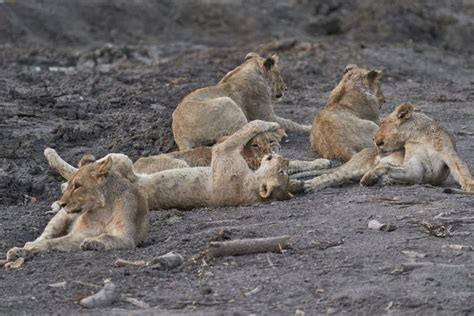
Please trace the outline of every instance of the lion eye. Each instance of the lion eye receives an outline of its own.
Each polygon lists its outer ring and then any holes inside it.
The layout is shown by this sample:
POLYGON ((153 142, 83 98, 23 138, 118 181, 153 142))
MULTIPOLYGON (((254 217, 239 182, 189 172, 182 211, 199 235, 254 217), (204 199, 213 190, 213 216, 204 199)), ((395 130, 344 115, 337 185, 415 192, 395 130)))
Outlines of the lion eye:
POLYGON ((80 188, 81 186, 82 188, 82 185, 78 183, 75 183, 74 186, 75 191, 76 190, 80 188))
POLYGON ((252 144, 251 147, 255 148, 259 148, 259 145, 257 144, 252 144))

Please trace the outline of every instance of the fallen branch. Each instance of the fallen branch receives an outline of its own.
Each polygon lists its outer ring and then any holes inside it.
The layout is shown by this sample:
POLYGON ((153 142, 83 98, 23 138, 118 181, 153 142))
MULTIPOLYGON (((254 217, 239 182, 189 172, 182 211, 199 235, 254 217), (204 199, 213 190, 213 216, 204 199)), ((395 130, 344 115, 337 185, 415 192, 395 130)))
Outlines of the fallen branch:
POLYGON ((286 235, 284 236, 272 237, 268 238, 246 239, 229 241, 221 242, 210 242, 208 246, 208 254, 213 257, 229 256, 233 256, 257 253, 272 252, 281 252, 281 250, 287 247, 287 243, 291 236, 286 235))
POLYGON ((121 301, 126 302, 141 308, 147 309, 151 308, 151 306, 145 302, 131 297, 123 297, 122 296, 121 301))
POLYGON ((447 245, 443 245, 442 248, 444 248, 456 250, 460 250, 471 251, 473 250, 472 246, 468 245, 453 244, 449 244, 447 245))
POLYGON ((442 221, 451 222, 472 222, 474 221, 474 217, 458 217, 460 218, 450 217, 437 216, 434 218, 442 221))
POLYGON ((116 260, 114 264, 117 267, 125 267, 129 266, 137 268, 143 267, 143 266, 147 265, 147 262, 145 260, 141 260, 131 261, 119 258, 119 259, 116 260))
POLYGON ((183 257, 178 253, 172 251, 161 256, 153 258, 149 261, 141 260, 137 260, 133 261, 122 259, 117 259, 114 264, 117 267, 132 267, 136 268, 149 267, 153 269, 169 270, 174 268, 180 266, 184 261, 183 257))
POLYGON ((464 265, 444 264, 444 263, 424 262, 409 262, 407 263, 402 263, 401 266, 404 271, 412 270, 415 269, 423 267, 428 267, 447 268, 463 268, 467 267, 464 265))

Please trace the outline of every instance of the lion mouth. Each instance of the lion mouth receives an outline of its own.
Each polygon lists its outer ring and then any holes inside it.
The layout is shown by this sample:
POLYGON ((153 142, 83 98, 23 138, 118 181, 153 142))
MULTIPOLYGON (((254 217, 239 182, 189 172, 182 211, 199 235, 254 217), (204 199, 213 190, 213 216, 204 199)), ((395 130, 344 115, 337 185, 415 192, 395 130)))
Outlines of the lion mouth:
POLYGON ((82 208, 81 207, 77 207, 73 209, 66 209, 67 213, 74 214, 74 213, 78 213, 82 212, 82 208))

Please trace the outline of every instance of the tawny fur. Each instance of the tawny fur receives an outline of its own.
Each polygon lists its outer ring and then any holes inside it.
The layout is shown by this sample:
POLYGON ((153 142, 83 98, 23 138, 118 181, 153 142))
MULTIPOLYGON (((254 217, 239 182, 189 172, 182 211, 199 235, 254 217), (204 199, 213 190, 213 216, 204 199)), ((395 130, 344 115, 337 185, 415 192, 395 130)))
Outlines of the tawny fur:
POLYGON ((323 188, 348 182, 360 180, 362 185, 373 185, 379 182, 386 184, 402 183, 407 184, 418 184, 425 183, 435 185, 441 185, 451 173, 464 191, 470 192, 474 191, 474 181, 467 165, 457 155, 455 143, 452 135, 431 118, 417 110, 415 106, 409 103, 405 103, 400 105, 388 116, 382 122, 374 137, 374 142, 377 147, 365 149, 353 156, 349 161, 332 172, 305 182, 305 186, 307 191, 315 191, 323 188))
MULTIPOLYGON (((146 199, 150 207, 154 209, 178 208, 185 209, 208 206, 230 206, 249 205, 262 202, 287 199, 291 197, 289 191, 288 160, 276 154, 265 155, 260 163, 260 167, 256 170, 251 169, 241 154, 242 150, 249 141, 258 134, 266 132, 274 132, 279 128, 278 124, 256 120, 247 124, 237 132, 230 136, 223 142, 214 146, 212 150, 212 159, 210 167, 183 168, 163 171, 151 174, 138 174, 134 172, 132 163, 129 158, 121 154, 110 154, 98 161, 110 158, 114 161, 114 169, 138 187, 140 192, 146 199)), ((51 148, 45 154, 51 166, 58 171, 70 168, 51 148)))
POLYGON ((364 148, 373 147, 372 139, 378 127, 379 113, 384 101, 380 80, 383 72, 376 70, 367 70, 351 64, 345 68, 342 79, 331 93, 323 110, 316 115, 313 121, 310 137, 311 149, 323 158, 347 161, 355 154, 364 148))
POLYGON ((249 121, 260 120, 279 123, 282 128, 289 132, 301 132, 308 133, 311 127, 299 124, 287 119, 279 117, 274 113, 272 102, 281 98, 287 89, 278 67, 278 57, 274 55, 265 59, 255 53, 249 53, 246 57, 244 63, 228 73, 223 78, 217 85, 199 89, 194 91, 184 98, 174 111, 172 125, 174 139, 181 151, 202 146, 214 145, 220 137, 234 133, 249 121))
MULTIPOLYGON (((203 167, 211 165, 212 155, 212 146, 204 146, 196 148, 140 158, 134 163, 134 170, 138 173, 148 174, 170 169, 189 167, 203 167)), ((245 146, 241 153, 251 169, 255 170, 258 169, 261 160, 264 156, 273 152, 278 153, 280 149, 280 140, 285 135, 283 129, 270 133, 261 133, 252 138, 245 146)), ((228 136, 220 138, 218 142, 223 142, 228 136)))
POLYGON ((121 175, 112 170, 113 161, 109 158, 98 162, 92 162, 88 159, 81 160, 81 165, 78 171, 69 175, 69 179, 67 187, 59 202, 62 208, 50 221, 41 235, 34 242, 28 242, 21 248, 13 248, 8 251, 7 260, 13 260, 19 257, 27 257, 35 253, 53 250, 71 251, 78 250, 92 250, 131 249, 143 242, 147 238, 149 226, 148 204, 137 188, 121 175))

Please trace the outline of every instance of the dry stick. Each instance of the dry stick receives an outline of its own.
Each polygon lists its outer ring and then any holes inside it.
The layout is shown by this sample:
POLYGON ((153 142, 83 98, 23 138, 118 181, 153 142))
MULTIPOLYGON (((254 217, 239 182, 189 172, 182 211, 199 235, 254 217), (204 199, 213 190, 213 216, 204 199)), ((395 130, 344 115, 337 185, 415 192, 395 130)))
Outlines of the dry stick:
POLYGON ((287 242, 291 236, 285 235, 283 236, 273 237, 267 238, 247 239, 237 240, 222 242, 210 242, 208 248, 208 254, 213 257, 230 256, 258 253, 269 252, 281 252, 281 249, 287 248, 287 242))
POLYGON ((447 217, 437 216, 434 218, 441 221, 456 222, 469 222, 474 221, 474 217, 462 217, 458 218, 452 217, 447 217))
POLYGON ((403 269, 410 270, 422 267, 429 267, 448 268, 466 268, 466 266, 464 265, 457 265, 440 263, 428 262, 409 262, 405 263, 402 263, 401 265, 403 269))

